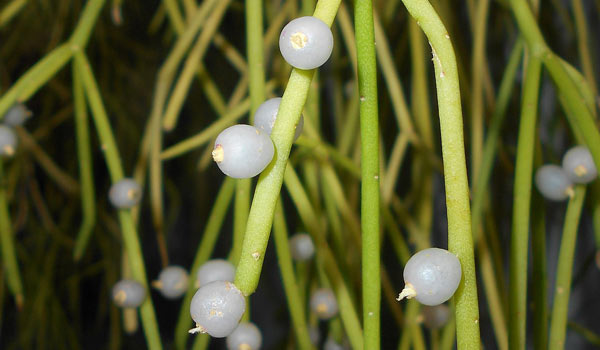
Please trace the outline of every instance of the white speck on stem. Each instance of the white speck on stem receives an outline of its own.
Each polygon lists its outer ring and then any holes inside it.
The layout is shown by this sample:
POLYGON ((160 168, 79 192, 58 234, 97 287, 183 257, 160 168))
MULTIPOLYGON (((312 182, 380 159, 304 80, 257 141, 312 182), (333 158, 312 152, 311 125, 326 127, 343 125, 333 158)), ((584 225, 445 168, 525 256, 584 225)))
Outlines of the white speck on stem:
POLYGON ((260 257, 260 253, 259 252, 256 252, 252 253, 252 256, 255 261, 258 261, 260 257))

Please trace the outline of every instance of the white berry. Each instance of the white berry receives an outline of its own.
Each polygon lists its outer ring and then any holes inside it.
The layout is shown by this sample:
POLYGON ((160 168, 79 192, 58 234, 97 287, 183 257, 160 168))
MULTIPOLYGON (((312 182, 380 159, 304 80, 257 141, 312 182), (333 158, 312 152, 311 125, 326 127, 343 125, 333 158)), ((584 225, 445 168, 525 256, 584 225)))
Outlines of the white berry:
POLYGON ((207 333, 213 337, 221 338, 230 335, 237 326, 246 308, 245 299, 241 292, 233 283, 224 281, 215 281, 201 287, 195 294, 191 302, 190 311, 192 318, 196 322, 196 327, 188 332, 193 333, 207 333))
POLYGON ((422 304, 431 306, 440 304, 450 299, 457 289, 461 279, 461 267, 460 262, 456 256, 446 250, 438 248, 429 248, 418 252, 409 259, 405 266, 403 276, 404 274, 405 287, 399 296, 397 300, 414 297, 422 304))
POLYGON ((282 56, 293 67, 306 70, 317 68, 324 64, 329 58, 332 52, 333 46, 333 36, 331 30, 328 25, 318 18, 310 16, 305 16, 293 20, 284 27, 281 33, 279 41, 279 45, 282 56))
POLYGON ((239 124, 230 127, 221 132, 216 139, 214 148, 212 152, 213 159, 224 174, 234 178, 251 178, 261 173, 273 159, 274 151, 274 146, 268 134, 250 125, 239 124))
POLYGON ((152 285, 160 291, 162 295, 169 299, 174 299, 178 298, 184 294, 188 287, 188 272, 182 267, 173 265, 165 268, 160 272, 158 280, 153 282, 152 285))
POLYGON ((146 290, 142 284, 134 280, 130 280, 126 279, 118 282, 113 286, 112 291, 112 297, 113 301, 117 306, 127 308, 136 308, 142 304, 146 296, 146 290))
POLYGON ((18 144, 18 140, 16 134, 12 128, 5 125, 0 125, 0 155, 10 157, 14 155, 18 144))
POLYGON ((255 324, 248 322, 244 322, 239 324, 235 330, 227 337, 226 342, 228 350, 257 350, 261 348, 262 342, 262 337, 261 333, 259 329, 255 324))
POLYGON ((120 208, 130 208, 138 204, 141 198, 141 186, 134 180, 130 178, 124 178, 112 185, 109 191, 109 197, 110 201, 115 207, 120 208))
POLYGON ((573 194, 573 184, 562 167, 550 164, 549 165, 545 165, 537 169, 535 176, 535 183, 538 190, 546 199, 557 201, 565 200, 573 194))
POLYGON ((596 179, 598 175, 596 166, 590 152, 585 146, 577 146, 570 149, 564 156, 562 162, 562 166, 567 176, 573 183, 586 184, 596 179))
POLYGON ((21 125, 33 114, 29 111, 25 105, 21 103, 17 103, 10 108, 6 113, 3 118, 3 122, 7 125, 12 127, 21 125))
POLYGON ((338 312, 338 305, 336 300, 335 295, 331 289, 327 288, 322 288, 316 290, 312 295, 310 301, 310 306, 312 311, 321 319, 325 320, 330 319, 335 316, 338 312))
POLYGON ((228 261, 223 259, 214 259, 206 262, 199 268, 196 275, 197 279, 196 285, 198 288, 209 283, 216 281, 226 281, 233 282, 235 275, 235 266, 228 261))
POLYGON ((289 241, 292 258, 298 261, 305 261, 310 259, 314 256, 315 248, 312 239, 309 234, 303 233, 297 233, 292 236, 289 241))
MULTIPOLYGON (((270 135, 278 114, 279 107, 282 99, 279 97, 275 98, 272 98, 264 102, 259 106, 254 115, 254 126, 264 132, 270 135)), ((301 115, 295 130, 294 141, 298 139, 298 138, 302 132, 304 121, 303 115, 301 115)))

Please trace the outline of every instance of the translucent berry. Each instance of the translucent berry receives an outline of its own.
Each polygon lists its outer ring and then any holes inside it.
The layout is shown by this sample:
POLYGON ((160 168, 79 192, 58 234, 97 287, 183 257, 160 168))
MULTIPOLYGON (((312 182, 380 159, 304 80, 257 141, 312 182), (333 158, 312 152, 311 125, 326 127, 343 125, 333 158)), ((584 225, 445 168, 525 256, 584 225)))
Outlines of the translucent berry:
POLYGON ((140 185, 134 180, 130 178, 124 178, 112 185, 109 192, 109 197, 110 201, 115 207, 120 208, 130 208, 138 204, 141 198, 142 191, 140 185))
POLYGON ((329 58, 332 52, 333 46, 333 35, 328 25, 316 17, 306 16, 291 20, 282 30, 279 41, 279 45, 282 56, 293 67, 306 70, 319 67, 325 63, 329 58))
MULTIPOLYGON (((276 120, 280 104, 282 99, 278 97, 276 98, 272 98, 264 102, 259 106, 254 115, 254 126, 260 130, 270 135, 276 120)), ((303 115, 301 116, 296 127, 295 132, 294 141, 298 139, 298 138, 302 132, 304 121, 303 115)))
POLYGON ((18 140, 16 135, 13 129, 9 127, 4 125, 0 125, 0 155, 10 157, 14 155, 16 148, 18 144, 18 140))
POLYGON ((25 105, 21 103, 17 103, 6 112, 3 119, 3 123, 11 127, 18 126, 22 125, 32 115, 31 111, 27 109, 25 105))
POLYGON ((409 259, 405 266, 403 276, 404 274, 405 287, 400 294, 397 300, 415 297, 421 304, 433 306, 441 304, 450 299, 457 289, 461 279, 461 266, 457 257, 446 250, 438 248, 429 248, 418 252, 409 259))
POLYGON ((214 148, 212 152, 213 159, 224 174, 234 178, 250 178, 255 176, 262 172, 273 159, 274 151, 274 147, 269 135, 250 125, 239 124, 230 127, 221 132, 216 139, 214 148))
POLYGON ((248 322, 244 322, 239 324, 235 330, 227 337, 226 342, 228 350, 257 350, 261 348, 262 342, 262 337, 261 333, 259 329, 255 324, 248 322))
POLYGON ((334 340, 330 335, 326 340, 323 347, 323 350, 346 350, 350 349, 349 345, 347 344, 341 344, 334 340))
POLYGON ((174 299, 178 298, 184 294, 188 287, 188 272, 182 267, 173 265, 165 268, 160 272, 158 280, 154 281, 151 285, 160 291, 162 295, 169 299, 174 299))
POLYGON ((443 304, 433 306, 424 306, 422 309, 423 322, 426 327, 430 329, 438 329, 442 327, 447 323, 451 316, 450 309, 447 305, 443 304))
POLYGON ((565 200, 573 194, 573 184, 562 167, 550 164, 549 165, 545 165, 537 169, 535 176, 535 183, 538 190, 546 199, 557 201, 565 200))
POLYGON ((196 275, 197 279, 196 286, 200 287, 214 281, 226 281, 233 282, 235 275, 235 268, 233 264, 226 260, 222 259, 214 259, 206 262, 199 268, 196 275))
POLYGON ((113 286, 112 291, 112 297, 113 301, 117 306, 125 308, 136 308, 142 304, 146 296, 146 290, 142 284, 134 280, 130 280, 126 279, 118 282, 113 286))
POLYGON ((237 326, 241 317, 245 311, 245 299, 241 292, 233 283, 224 281, 216 281, 205 285, 198 289, 191 302, 190 311, 192 318, 196 322, 196 327, 188 332, 193 333, 207 333, 213 337, 221 338, 230 335, 237 326))
POLYGON ((289 241, 291 254, 294 259, 298 261, 305 261, 310 259, 314 256, 315 248, 312 239, 309 234, 303 233, 297 233, 292 236, 289 241))
POLYGON ((310 301, 310 306, 312 311, 321 319, 325 320, 330 319, 335 316, 338 312, 338 305, 336 300, 335 295, 331 289, 327 288, 323 288, 321 289, 317 289, 312 295, 310 301))
POLYGON ((598 174, 596 166, 589 150, 583 146, 577 146, 570 149, 564 156, 562 162, 562 166, 567 176, 573 183, 586 184, 596 179, 598 174))

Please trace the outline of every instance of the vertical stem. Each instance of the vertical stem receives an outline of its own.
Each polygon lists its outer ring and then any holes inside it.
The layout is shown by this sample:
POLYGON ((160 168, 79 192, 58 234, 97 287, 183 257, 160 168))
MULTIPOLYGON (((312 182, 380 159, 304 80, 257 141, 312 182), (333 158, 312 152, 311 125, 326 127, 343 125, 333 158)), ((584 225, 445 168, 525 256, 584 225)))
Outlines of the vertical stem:
POLYGON ((306 322, 306 318, 302 300, 300 296, 297 282, 295 276, 291 257, 287 230, 283 208, 281 201, 278 201, 275 214, 273 226, 274 241, 278 259, 278 263, 281 273, 283 284, 287 299, 290 314, 294 330, 296 334, 299 348, 302 350, 309 350, 314 348, 311 343, 306 322))
POLYGON ((448 224, 448 240, 449 250, 458 256, 462 267, 463 277, 454 297, 456 305, 457 341, 458 349, 480 349, 478 300, 469 201, 469 193, 466 166, 460 93, 456 60, 449 34, 432 6, 425 0, 403 0, 404 4, 428 37, 432 49, 438 99, 446 196, 448 224))
POLYGON ((534 149, 539 88, 541 69, 541 61, 536 56, 530 56, 526 66, 521 107, 521 118, 519 127, 518 144, 516 159, 512 229, 510 247, 509 270, 509 317, 510 321, 509 332, 509 349, 526 349, 527 278, 528 246, 530 223, 530 212, 534 149))
POLYGON ((559 255, 554 293, 554 299, 551 317, 549 349, 554 350, 564 349, 566 331, 568 306, 571 287, 571 281, 578 226, 584 201, 586 188, 585 186, 580 185, 575 187, 575 194, 570 200, 568 205, 564 223, 561 244, 559 255))
POLYGON ((379 153, 377 77, 372 0, 356 0, 355 5, 355 25, 358 67, 358 75, 360 102, 361 152, 361 218, 362 240, 362 268, 364 343, 365 349, 371 349, 375 350, 380 348, 380 309, 381 299, 379 221, 379 153))
MULTIPOLYGON (((116 182, 123 178, 123 171, 119 154, 109 121, 95 80, 88 60, 82 52, 78 51, 75 55, 76 69, 80 72, 85 92, 102 146, 105 158, 112 182, 116 182)), ((118 214, 122 232, 122 237, 131 267, 132 277, 148 289, 143 257, 131 210, 127 209, 118 210, 118 214)), ((162 349, 161 341, 152 300, 149 296, 140 307, 140 311, 148 348, 155 350, 162 349)))
POLYGON ((76 129, 76 135, 78 160, 80 174, 81 192, 81 200, 83 219, 77 238, 73 254, 75 260, 79 260, 83 254, 93 230, 96 220, 96 210, 91 151, 89 129, 89 124, 83 87, 81 80, 81 75, 77 69, 73 65, 73 86, 74 110, 76 129))
POLYGON ((19 309, 23 304, 23 289, 22 282, 16 257, 16 249, 14 244, 12 228, 7 201, 7 194, 6 187, 7 183, 4 171, 4 161, 0 158, 0 240, 2 253, 3 269, 6 276, 8 286, 15 299, 15 303, 19 309))

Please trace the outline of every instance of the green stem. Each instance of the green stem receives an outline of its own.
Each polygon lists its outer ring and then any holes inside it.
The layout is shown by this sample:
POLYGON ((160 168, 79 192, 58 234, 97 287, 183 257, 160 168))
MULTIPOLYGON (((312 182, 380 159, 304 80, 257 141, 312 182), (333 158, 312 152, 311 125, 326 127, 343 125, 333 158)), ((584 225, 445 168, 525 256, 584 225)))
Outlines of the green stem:
MULTIPOLYGON (((175 329, 175 348, 179 350, 186 349, 186 344, 189 337, 188 331, 192 325, 192 321, 190 317, 189 308, 193 296, 197 289, 194 281, 197 271, 203 263, 209 259, 219 236, 220 231, 225 220, 225 216, 232 199, 235 187, 235 179, 227 177, 224 181, 216 197, 213 207, 209 216, 193 262, 189 272, 192 277, 192 283, 190 283, 183 300, 181 308, 175 329)), ((201 338, 201 335, 196 338, 201 338)))
POLYGON ((83 218, 76 241, 73 253, 75 260, 79 260, 83 256, 96 222, 96 210, 91 151, 89 129, 89 123, 80 71, 73 65, 73 96, 75 108, 74 112, 76 128, 77 151, 80 176, 81 200, 83 218))
POLYGON ((526 338, 527 290, 527 275, 528 247, 530 223, 530 213, 534 147, 536 136, 536 125, 539 87, 541 71, 541 61, 534 56, 529 58, 525 71, 521 112, 516 160, 513 213, 509 265, 509 279, 510 283, 509 298, 509 319, 511 320, 509 328, 509 348, 514 349, 524 349, 526 338))
POLYGON ((480 349, 479 316, 473 244, 471 229, 471 219, 469 203, 469 193, 466 166, 460 93, 456 60, 449 34, 434 9, 427 0, 403 0, 405 5, 427 36, 432 47, 439 109, 448 223, 448 242, 449 250, 458 256, 462 266, 463 278, 454 297, 456 303, 457 341, 458 349, 480 349))
POLYGON ((289 311, 291 318, 293 327, 296 334, 299 347, 302 350, 306 350, 315 349, 310 340, 306 323, 305 312, 303 308, 304 303, 301 300, 295 276, 291 257, 287 230, 283 208, 281 201, 278 201, 274 219, 273 228, 274 240, 278 258, 278 263, 281 273, 283 284, 287 299, 289 311))
POLYGON ((560 94, 564 96, 567 104, 573 113, 570 115, 574 120, 570 121, 571 125, 577 125, 586 145, 590 151, 596 165, 600 166, 600 132, 596 126, 592 112, 587 107, 584 100, 580 94, 579 90, 561 61, 548 47, 536 22, 532 12, 525 0, 510 0, 510 5, 520 30, 527 42, 531 54, 536 57, 540 58, 550 74, 560 94))
POLYGON ((513 87, 523 50, 523 44, 522 40, 518 40, 512 51, 499 88, 496 106, 493 113, 491 122, 485 142, 483 153, 483 158, 480 166, 478 178, 474 181, 472 207, 472 226, 474 231, 475 241, 478 239, 479 227, 482 219, 483 204, 486 192, 488 194, 488 187, 497 151, 500 134, 505 117, 507 108, 513 91, 513 87))
MULTIPOLYGON (((276 150, 275 159, 261 174, 257 184, 250 212, 240 260, 236 272, 235 285, 246 295, 252 294, 256 288, 259 280, 273 219, 275 204, 278 199, 288 158, 293 140, 294 129, 298 121, 305 103, 312 78, 315 70, 302 70, 294 69, 286 87, 271 136, 276 150)), ((331 25, 341 0, 321 0, 317 5, 314 16, 331 25)))
POLYGON ((365 348, 375 350, 380 348, 380 316, 381 296, 380 249, 379 234, 380 230, 379 215, 380 194, 379 183, 379 136, 377 86, 377 75, 375 51, 374 23, 372 4, 372 0, 356 0, 355 5, 355 26, 358 66, 358 76, 360 100, 361 152, 361 218, 362 240, 362 266, 364 342, 365 348))
POLYGON ((10 217, 7 199, 7 192, 6 187, 7 183, 4 170, 4 161, 0 158, 0 239, 3 262, 3 268, 9 289, 14 296, 16 305, 19 309, 22 307, 24 299, 23 292, 23 287, 18 264, 16 257, 16 249, 14 244, 12 227, 10 217))
POLYGON ((548 279, 547 279, 546 246, 545 208, 540 195, 534 193, 534 200, 536 204, 532 210, 532 230, 531 228, 532 236, 531 242, 532 252, 532 278, 533 282, 532 286, 533 332, 533 343, 535 349, 548 349, 548 307, 547 303, 548 297, 547 292, 548 279))
POLYGON ((586 187, 581 185, 575 187, 575 194, 569 201, 565 218, 559 255, 554 293, 554 299, 551 317, 550 332, 549 349, 556 350, 564 348, 566 332, 568 306, 571 287, 571 282, 576 241, 578 227, 585 196, 586 187))
MULTIPOLYGON (((81 76, 86 96, 91 109, 94 120, 112 182, 115 183, 123 178, 123 171, 119 154, 105 109, 95 80, 89 62, 83 53, 79 51, 75 55, 76 68, 81 76)), ((131 266, 132 276, 148 289, 143 257, 133 218, 130 210, 119 210, 118 213, 121 226, 123 240, 131 266)), ((148 347, 152 349, 162 349, 161 341, 152 300, 148 296, 140 308, 141 316, 148 347)))

